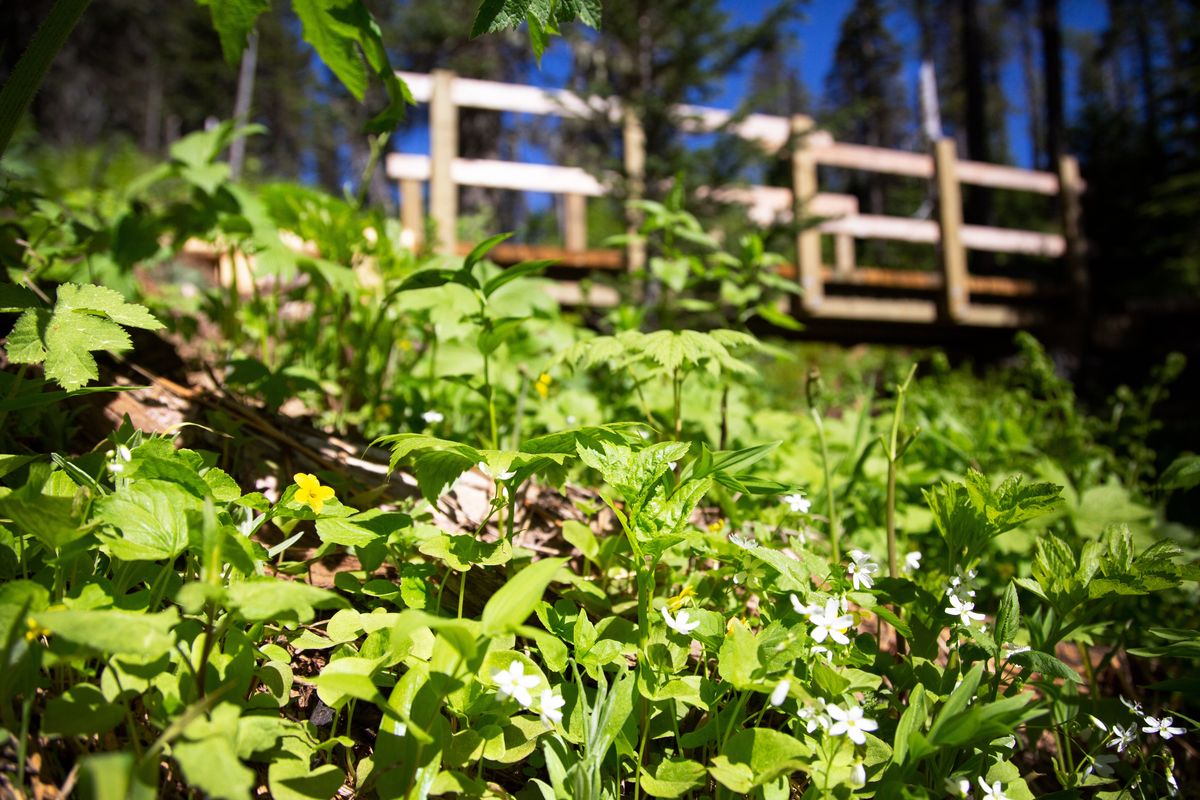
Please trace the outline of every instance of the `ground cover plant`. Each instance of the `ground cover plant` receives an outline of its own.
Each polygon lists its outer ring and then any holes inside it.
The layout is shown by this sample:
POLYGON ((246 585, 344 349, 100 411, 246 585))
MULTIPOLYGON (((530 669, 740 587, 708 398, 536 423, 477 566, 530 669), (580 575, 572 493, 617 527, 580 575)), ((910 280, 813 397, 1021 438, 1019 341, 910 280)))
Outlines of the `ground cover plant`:
MULTIPOLYGON (((750 236, 726 253, 674 191, 663 203, 640 203, 652 249, 644 304, 586 318, 541 293, 545 261, 500 268, 487 259, 504 234, 483 241, 464 259, 412 251, 395 221, 350 201, 289 184, 247 185, 231 180, 222 154, 235 138, 263 132, 227 123, 177 141, 166 161, 102 190, 47 191, 35 181, 3 176, 0 309, 7 319, 0 403, 0 792, 17 797, 368 797, 1151 798, 1187 795, 1196 775, 1197 541, 1194 531, 1167 516, 1167 500, 1200 484, 1200 461, 1187 453, 1164 465, 1155 449, 1156 409, 1185 365, 1173 357, 1099 411, 1085 407, 1036 338, 1018 335, 1014 363, 977 373, 935 351, 842 352, 758 338, 749 322, 785 323, 776 303, 799 290, 770 271, 780 260, 750 236), (226 269, 223 283, 195 268, 195 251, 226 269), (185 415, 160 418, 168 394, 191 402, 185 415)), ((529 17, 535 48, 562 18, 593 13, 591 3, 487 3, 475 25, 480 32, 529 17)), ((226 17, 221 44, 236 50, 248 27, 226 17)), ((347 31, 371 47, 369 16, 347 31)))

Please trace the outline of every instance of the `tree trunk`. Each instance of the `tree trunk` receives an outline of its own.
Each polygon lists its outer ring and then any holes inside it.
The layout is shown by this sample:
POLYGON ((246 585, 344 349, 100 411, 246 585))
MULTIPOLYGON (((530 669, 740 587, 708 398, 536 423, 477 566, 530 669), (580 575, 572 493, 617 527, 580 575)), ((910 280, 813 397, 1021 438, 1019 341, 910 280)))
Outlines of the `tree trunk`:
POLYGON ((1056 171, 1059 159, 1065 151, 1062 45, 1058 0, 1039 0, 1039 25, 1042 41, 1044 80, 1045 92, 1046 170, 1056 171))

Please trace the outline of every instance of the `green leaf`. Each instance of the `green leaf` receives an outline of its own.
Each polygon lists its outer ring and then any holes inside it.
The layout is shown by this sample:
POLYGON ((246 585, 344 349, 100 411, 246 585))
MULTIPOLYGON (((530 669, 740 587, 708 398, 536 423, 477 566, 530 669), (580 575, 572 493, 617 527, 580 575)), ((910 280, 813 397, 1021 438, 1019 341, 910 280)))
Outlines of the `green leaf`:
POLYGON ((489 297, 504 286, 513 281, 526 276, 538 273, 558 262, 558 259, 544 259, 546 260, 525 261, 505 269, 499 274, 487 281, 484 285, 482 290, 485 297, 489 297))
POLYGON ((1079 685, 1084 682, 1082 678, 1076 671, 1065 664, 1055 656, 1037 650, 1029 650, 1011 655, 1006 661, 1025 667, 1029 672, 1038 672, 1049 678, 1057 677, 1066 679, 1079 685))
POLYGON ((525 20, 533 0, 483 0, 478 10, 469 35, 474 38, 484 34, 518 27, 525 20))
POLYGON ((643 771, 640 780, 641 786, 650 796, 664 798, 677 798, 694 789, 700 788, 707 782, 707 772, 701 763, 688 759, 676 758, 662 761, 655 768, 653 774, 643 771))
POLYGON ((1165 491, 1182 490, 1189 490, 1200 484, 1200 457, 1192 453, 1186 453, 1176 458, 1160 477, 1159 486, 1165 491))
POLYGON ((332 708, 339 708, 351 699, 355 699, 382 703, 384 698, 373 680, 373 675, 380 665, 378 660, 352 656, 335 659, 328 663, 313 681, 321 700, 332 708))
POLYGON ((157 796, 157 764, 153 765, 154 773, 149 776, 138 774, 133 753, 129 752, 112 752, 84 756, 79 760, 81 796, 103 800, 115 799, 122 800, 154 800, 157 796))
POLYGON ((562 558, 552 558, 538 561, 516 574, 489 599, 482 612, 481 621, 485 635, 496 635, 513 629, 523 624, 541 600, 546 589, 566 559, 562 558))
POLYGON ((262 578, 231 584, 227 590, 229 608, 237 610, 248 622, 286 620, 304 623, 310 622, 315 614, 314 608, 345 607, 345 601, 334 593, 305 583, 280 579, 262 578))
POLYGON ((68 610, 39 612, 35 616, 38 625, 51 631, 53 636, 69 643, 110 654, 130 654, 154 657, 168 652, 173 645, 174 637, 171 630, 179 619, 177 611, 172 609, 154 614, 140 613, 116 610, 68 610))
POLYGON ((41 331, 48 325, 50 313, 39 309, 27 309, 18 319, 6 340, 6 351, 10 362, 17 364, 32 364, 41 363, 46 357, 41 331))
POLYGON ((950 695, 940 711, 929 733, 930 742, 936 741, 941 729, 952 722, 955 718, 963 713, 971 702, 980 683, 984 666, 983 662, 978 662, 968 673, 963 676, 960 684, 950 695))
POLYGON ((205 796, 227 800, 243 800, 248 797, 255 784, 254 772, 242 764, 238 758, 232 739, 217 735, 194 741, 179 741, 172 748, 171 755, 178 762, 189 785, 202 791, 205 796))
POLYGON ((153 330, 165 327, 144 306, 126 302, 120 293, 108 288, 89 284, 79 285, 68 283, 59 287, 55 309, 57 311, 81 310, 104 314, 112 321, 124 326, 153 330))
POLYGON ((575 520, 567 520, 562 523, 563 538, 575 547, 590 561, 595 561, 599 553, 599 544, 594 533, 588 525, 575 520))
POLYGON ((758 687, 761 682, 762 664, 759 656, 757 639, 746 626, 735 621, 730 627, 719 650, 718 657, 718 671, 721 678, 731 684, 735 689, 744 690, 758 687))
POLYGON ((164 560, 176 557, 186 549, 189 541, 189 527, 187 511, 199 511, 201 502, 177 484, 154 479, 136 481, 118 492, 97 500, 97 519, 115 528, 120 535, 105 534, 102 538, 107 549, 115 556, 126 561, 164 560))
POLYGON ((1020 625, 1020 607, 1015 583, 1010 581, 1001 600, 993 633, 995 642, 998 647, 1014 641, 1020 625))
POLYGON ((86 683, 81 683, 67 689, 61 696, 50 698, 47 702, 41 728, 42 733, 72 736, 102 734, 114 728, 124 717, 126 710, 123 704, 110 702, 97 686, 86 683))
POLYGON ((50 550, 56 551, 64 545, 82 536, 83 532, 74 516, 73 499, 69 497, 45 494, 44 490, 49 474, 49 466, 43 464, 30 467, 29 477, 25 485, 16 491, 0 498, 0 514, 12 521, 13 525, 23 533, 32 535, 50 550))
POLYGON ((303 39, 310 44, 327 67, 334 73, 355 99, 361 102, 364 97, 368 81, 367 69, 357 47, 362 36, 361 31, 350 21, 358 16, 359 0, 292 0, 292 6, 302 25, 303 39))
POLYGON ((209 5, 213 24, 219 36, 225 61, 231 66, 237 66, 247 42, 248 35, 253 30, 257 17, 270 9, 269 0, 200 0, 201 4, 209 5))
POLYGON ((739 731, 721 748, 721 753, 713 758, 709 771, 718 782, 733 792, 746 793, 779 777, 807 767, 812 751, 807 745, 788 735, 775 730, 762 728, 752 728, 739 731))
POLYGON ((311 768, 308 759, 275 759, 270 762, 268 777, 272 797, 276 800, 325 800, 336 796, 346 779, 345 772, 332 764, 325 764, 311 768))
POLYGON ((927 719, 926 693, 923 685, 919 683, 910 691, 907 705, 899 720, 894 738, 892 759, 895 764, 903 766, 916 739, 921 733, 927 719))

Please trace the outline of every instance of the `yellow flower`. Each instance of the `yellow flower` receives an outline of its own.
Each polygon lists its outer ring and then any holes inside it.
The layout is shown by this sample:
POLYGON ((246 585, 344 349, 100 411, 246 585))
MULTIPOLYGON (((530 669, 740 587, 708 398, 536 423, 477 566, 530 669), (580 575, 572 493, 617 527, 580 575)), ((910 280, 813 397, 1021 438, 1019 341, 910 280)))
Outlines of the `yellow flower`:
POLYGON ((685 585, 677 595, 668 599, 667 604, 669 610, 672 614, 678 612, 680 608, 684 606, 689 598, 696 596, 695 589, 689 585, 685 585))
POLYGON ((544 399, 548 398, 550 384, 552 380, 551 376, 546 373, 542 373, 537 380, 534 387, 538 394, 544 399))
POLYGON ((326 501, 334 499, 335 493, 333 488, 321 485, 317 477, 311 474, 297 473, 294 477, 294 481, 299 488, 293 497, 296 501, 309 506, 315 513, 320 514, 326 501))
POLYGON ((43 627, 32 617, 27 617, 26 624, 28 629, 25 634, 26 641, 33 642, 39 638, 51 635, 51 631, 43 627))
POLYGON ((406 338, 399 340, 398 344, 403 352, 410 352, 414 349, 412 341, 406 338))
POLYGON ((717 533, 721 531, 724 526, 724 522, 721 520, 716 520, 708 525, 708 529, 710 532, 717 533))

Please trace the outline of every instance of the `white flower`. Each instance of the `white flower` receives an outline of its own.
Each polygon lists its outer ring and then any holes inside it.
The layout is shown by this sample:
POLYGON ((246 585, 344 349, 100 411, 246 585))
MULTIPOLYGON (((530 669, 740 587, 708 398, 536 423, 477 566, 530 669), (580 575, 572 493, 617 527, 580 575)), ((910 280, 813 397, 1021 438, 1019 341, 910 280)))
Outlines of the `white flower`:
POLYGON ((1008 800, 1008 796, 1004 793, 1002 784, 998 781, 993 782, 990 787, 982 777, 979 777, 978 782, 983 791, 980 800, 1008 800))
POLYGON ((730 534, 729 541, 736 546, 743 549, 750 549, 755 546, 755 543, 737 534, 730 534))
POLYGON ((862 761, 856 761, 851 771, 850 778, 850 783, 853 788, 860 788, 866 786, 866 774, 864 765, 862 761))
POLYGON ((782 500, 789 506, 791 513, 802 514, 808 513, 811 507, 811 501, 806 498, 802 492, 797 492, 783 497, 782 500))
POLYGON ((1165 717, 1160 719, 1152 716, 1146 716, 1144 720, 1146 724, 1141 730, 1146 733, 1156 733, 1165 740, 1169 740, 1174 736, 1185 734, 1187 729, 1172 726, 1173 717, 1165 717))
POLYGON ((791 594, 790 599, 794 610, 799 614, 806 616, 810 616, 821 612, 821 606, 815 605, 803 604, 795 594, 791 594))
POLYGON ((546 689, 541 693, 540 700, 540 710, 539 715, 542 721, 548 728, 562 721, 563 715, 561 709, 565 704, 565 699, 554 693, 551 689, 546 689))
POLYGON ((922 554, 920 551, 914 551, 906 554, 904 572, 917 572, 919 569, 921 564, 922 554))
POLYGON ((1119 762, 1118 757, 1111 754, 1102 753, 1095 756, 1084 770, 1085 777, 1090 774, 1094 773, 1101 777, 1110 777, 1115 773, 1112 765, 1119 762))
POLYGON ((689 614, 686 609, 679 611, 677 615, 673 617, 665 606, 660 610, 666 624, 670 628, 680 634, 687 636, 700 625, 700 620, 689 621, 689 614))
POLYGON ((826 661, 831 663, 834 655, 830 649, 822 645, 815 645, 810 650, 811 655, 824 655, 826 661))
POLYGON ((854 744, 862 745, 866 742, 865 732, 874 731, 879 727, 875 721, 864 717, 862 707, 854 706, 844 709, 836 705, 829 705, 828 710, 829 715, 834 721, 829 730, 830 735, 837 736, 846 734, 854 744))
POLYGON ((1107 734, 1108 728, 1106 724, 1101 720, 1094 716, 1089 714, 1088 716, 1093 726, 1103 733, 1107 734))
POLYGON ((481 461, 477 465, 481 472, 487 476, 498 482, 506 481, 514 477, 516 473, 515 471, 505 471, 498 474, 494 474, 486 462, 481 461))
POLYGON ((1124 727, 1118 725, 1114 725, 1110 733, 1110 740, 1106 746, 1116 749, 1118 753, 1123 752, 1127 747, 1135 742, 1137 737, 1136 725, 1131 725, 1124 727))
POLYGON ((769 698, 770 705, 778 707, 782 705, 788 697, 791 685, 791 681, 785 678, 779 682, 772 692, 769 698))
POLYGON ((438 411, 434 410, 428 410, 422 414, 422 419, 428 424, 436 424, 444 421, 444 415, 438 411))
POLYGON ((948 596, 949 607, 945 609, 945 613, 959 618, 961 622, 964 626, 969 626, 972 620, 984 620, 984 614, 974 611, 974 603, 961 600, 955 593, 948 596))
POLYGON ((1143 717, 1146 716, 1143 710, 1141 702, 1132 702, 1123 696, 1122 695, 1119 699, 1124 706, 1135 715, 1139 717, 1143 717))
POLYGON ((119 444, 116 449, 117 456, 124 462, 130 462, 132 459, 132 455, 130 450, 125 444, 119 444))
POLYGON ((668 463, 668 469, 673 472, 676 468, 678 462, 672 461, 668 463))
POLYGON ((532 705, 533 700, 529 690, 537 686, 540 680, 537 675, 524 675, 524 664, 518 660, 514 660, 507 670, 498 670, 492 674, 492 679, 497 685, 497 695, 499 699, 503 700, 511 696, 524 708, 528 708, 532 705))
POLYGON ((968 778, 960 778, 958 779, 950 778, 945 780, 945 790, 950 794, 961 799, 970 797, 971 784, 968 778))
POLYGON ((1166 767, 1166 781, 1168 786, 1168 790, 1171 797, 1180 797, 1180 787, 1173 773, 1172 764, 1166 767))
POLYGON ((809 614, 809 621, 814 627, 811 636, 818 644, 828 638, 840 644, 849 644, 849 639, 845 632, 853 625, 853 617, 847 614, 839 614, 839 605, 837 600, 832 598, 826 601, 825 608, 814 614, 809 614))
POLYGON ((825 713, 827 706, 823 698, 817 698, 818 708, 814 708, 806 705, 798 710, 798 717, 805 722, 806 731, 811 734, 818 728, 824 730, 829 728, 832 722, 827 713, 825 713))
POLYGON ((871 555, 860 550, 855 550, 850 553, 852 561, 847 567, 847 573, 851 580, 856 591, 865 588, 869 589, 873 587, 873 575, 878 572, 879 566, 872 559, 871 555))

